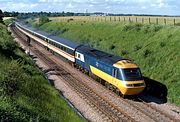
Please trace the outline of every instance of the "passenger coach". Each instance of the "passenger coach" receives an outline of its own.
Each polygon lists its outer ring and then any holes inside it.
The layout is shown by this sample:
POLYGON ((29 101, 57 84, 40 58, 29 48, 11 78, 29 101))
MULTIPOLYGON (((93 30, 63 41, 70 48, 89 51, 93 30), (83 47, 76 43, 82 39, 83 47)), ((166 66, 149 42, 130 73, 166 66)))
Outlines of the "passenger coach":
POLYGON ((75 61, 75 56, 74 58, 75 52, 74 54, 76 47, 79 45, 77 44, 76 44, 70 41, 63 38, 58 37, 44 32, 42 32, 38 30, 27 26, 17 22, 15 24, 17 28, 27 36, 34 40, 35 40, 40 44, 49 50, 50 50, 54 53, 63 57, 69 61, 74 63, 75 61))

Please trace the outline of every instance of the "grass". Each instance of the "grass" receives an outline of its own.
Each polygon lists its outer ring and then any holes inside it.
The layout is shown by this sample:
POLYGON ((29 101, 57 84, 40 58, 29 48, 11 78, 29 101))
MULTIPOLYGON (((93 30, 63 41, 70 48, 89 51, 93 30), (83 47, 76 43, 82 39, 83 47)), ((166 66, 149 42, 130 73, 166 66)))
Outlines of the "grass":
POLYGON ((64 100, 60 98, 58 91, 49 85, 48 82, 40 71, 35 65, 32 60, 28 57, 26 55, 20 47, 15 43, 7 30, 5 25, 0 24, 0 68, 0 121, 12 121, 16 122, 23 121, 42 121, 46 122, 55 121, 60 122, 58 121, 66 122, 70 121, 77 122, 84 121, 77 116, 74 112, 67 104, 64 100))
POLYGON ((180 87, 178 87, 180 84, 180 62, 179 64, 180 58, 180 40, 179 42, 180 34, 180 26, 165 26, 153 24, 129 23, 125 24, 123 23, 101 22, 77 21, 63 21, 53 20, 39 27, 39 29, 65 38, 81 44, 90 45, 90 46, 112 54, 118 55, 122 57, 127 58, 132 60, 139 65, 142 71, 143 75, 149 78, 159 82, 167 86, 168 92, 167 98, 169 102, 174 103, 180 107, 180 87))

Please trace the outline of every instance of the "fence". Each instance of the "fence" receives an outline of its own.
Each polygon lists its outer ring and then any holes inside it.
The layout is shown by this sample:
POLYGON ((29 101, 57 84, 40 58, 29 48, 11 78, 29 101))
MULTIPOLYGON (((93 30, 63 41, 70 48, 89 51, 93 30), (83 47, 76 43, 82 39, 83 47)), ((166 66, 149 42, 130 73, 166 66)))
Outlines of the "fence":
POLYGON ((51 20, 60 21, 74 20, 79 21, 90 21, 107 22, 121 22, 128 23, 133 22, 137 23, 152 24, 169 25, 180 25, 180 17, 162 17, 158 16, 160 17, 152 16, 70 16, 68 17, 52 17, 50 18, 51 20))

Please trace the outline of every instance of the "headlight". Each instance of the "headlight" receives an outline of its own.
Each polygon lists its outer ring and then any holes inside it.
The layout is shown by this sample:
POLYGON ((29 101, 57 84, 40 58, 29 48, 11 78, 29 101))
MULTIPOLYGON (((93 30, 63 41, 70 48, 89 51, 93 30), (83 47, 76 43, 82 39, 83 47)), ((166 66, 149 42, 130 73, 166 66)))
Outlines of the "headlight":
POLYGON ((126 84, 127 87, 133 87, 135 85, 131 84, 126 84))
POLYGON ((139 83, 137 84, 126 84, 127 87, 134 87, 145 86, 145 84, 143 83, 139 83))

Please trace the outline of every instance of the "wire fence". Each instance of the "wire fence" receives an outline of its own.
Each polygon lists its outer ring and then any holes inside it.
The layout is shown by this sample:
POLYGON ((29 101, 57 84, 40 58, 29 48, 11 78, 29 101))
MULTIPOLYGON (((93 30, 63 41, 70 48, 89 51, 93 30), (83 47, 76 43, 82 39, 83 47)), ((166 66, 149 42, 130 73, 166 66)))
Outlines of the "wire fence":
POLYGON ((49 19, 56 21, 73 21, 71 20, 76 21, 89 21, 106 22, 116 22, 131 23, 135 23, 150 24, 167 25, 179 25, 180 27, 180 17, 169 17, 147 16, 69 16, 67 17, 52 17, 49 19))

